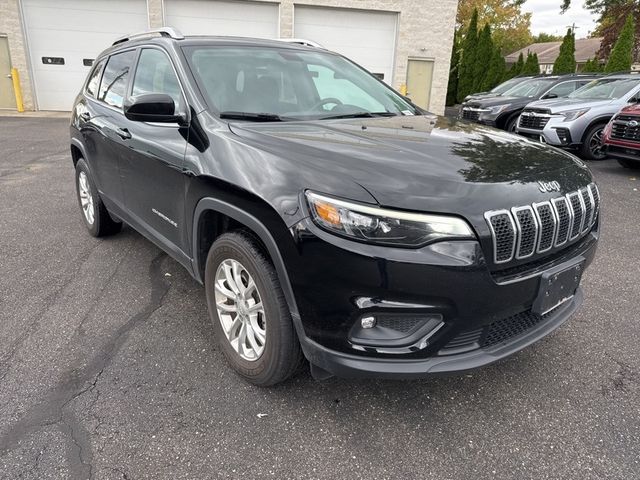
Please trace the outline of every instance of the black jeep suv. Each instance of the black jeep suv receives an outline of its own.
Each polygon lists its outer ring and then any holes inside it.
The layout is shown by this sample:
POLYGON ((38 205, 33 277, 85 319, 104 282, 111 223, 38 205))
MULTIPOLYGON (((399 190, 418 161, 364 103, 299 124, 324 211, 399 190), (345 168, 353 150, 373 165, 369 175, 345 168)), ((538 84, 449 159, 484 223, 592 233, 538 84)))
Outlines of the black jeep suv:
POLYGON ((315 378, 369 376, 411 378, 478 367, 512 354, 558 328, 581 304, 580 275, 593 259, 598 238, 600 196, 587 167, 573 155, 487 127, 440 117, 422 111, 372 75, 340 55, 315 47, 279 41, 215 37, 183 37, 171 28, 121 39, 99 56, 74 104, 71 125, 71 149, 82 216, 90 234, 101 236, 117 232, 124 221, 166 251, 204 285, 216 341, 235 371, 256 385, 272 385, 292 375, 307 357, 315 378))

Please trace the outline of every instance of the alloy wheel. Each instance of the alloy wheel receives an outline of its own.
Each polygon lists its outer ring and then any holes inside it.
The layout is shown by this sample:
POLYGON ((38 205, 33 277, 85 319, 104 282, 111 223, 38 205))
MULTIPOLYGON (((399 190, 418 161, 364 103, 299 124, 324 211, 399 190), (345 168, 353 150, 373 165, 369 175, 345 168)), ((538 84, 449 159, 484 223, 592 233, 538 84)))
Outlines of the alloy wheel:
POLYGON ((93 225, 95 217, 95 208, 90 186, 87 175, 84 171, 80 171, 78 178, 78 185, 81 207, 86 220, 89 225, 93 225))
POLYGON ((235 351, 244 359, 250 361, 257 361, 264 352, 266 341, 266 317, 261 297, 256 284, 253 278, 241 263, 233 259, 226 259, 218 266, 215 277, 215 301, 219 320, 227 339, 235 351))
POLYGON ((589 140, 589 148, 592 155, 595 159, 603 159, 606 155, 605 156, 602 140, 603 135, 604 127, 603 128, 596 130, 589 140))

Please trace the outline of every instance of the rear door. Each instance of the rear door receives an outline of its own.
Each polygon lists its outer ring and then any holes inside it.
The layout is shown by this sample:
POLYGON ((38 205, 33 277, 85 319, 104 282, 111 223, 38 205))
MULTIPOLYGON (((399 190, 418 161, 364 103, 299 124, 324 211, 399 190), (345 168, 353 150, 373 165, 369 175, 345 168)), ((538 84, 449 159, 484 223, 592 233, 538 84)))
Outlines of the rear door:
POLYGON ((121 132, 117 132, 123 118, 122 105, 129 78, 129 74, 136 56, 136 50, 133 49, 117 53, 97 63, 87 83, 82 100, 75 107, 81 133, 85 144, 88 162, 102 198, 109 207, 116 206, 118 211, 124 209, 124 200, 120 176, 119 165, 120 150, 119 143, 121 132))
MULTIPOLYGON (((187 141, 188 128, 180 126, 176 123, 153 123, 132 121, 122 116, 118 124, 120 131, 125 132, 124 137, 117 139, 121 146, 120 168, 126 204, 130 213, 139 224, 171 251, 186 251, 187 241, 184 226, 184 214, 185 176, 182 172, 187 141)), ((186 102, 173 65, 167 53, 158 47, 144 47, 140 50, 135 72, 130 85, 130 95, 135 96, 151 93, 161 93, 170 95, 179 109, 186 110, 186 102)))

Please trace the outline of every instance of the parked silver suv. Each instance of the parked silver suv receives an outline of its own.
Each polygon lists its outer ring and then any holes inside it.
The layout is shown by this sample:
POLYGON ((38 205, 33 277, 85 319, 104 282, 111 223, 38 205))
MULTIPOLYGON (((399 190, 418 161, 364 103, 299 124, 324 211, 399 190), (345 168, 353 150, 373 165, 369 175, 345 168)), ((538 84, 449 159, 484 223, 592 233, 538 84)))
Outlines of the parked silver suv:
POLYGON ((528 104, 520 116, 516 128, 517 133, 561 148, 577 150, 579 156, 585 159, 602 159, 607 157, 602 145, 602 136, 604 128, 608 122, 621 108, 629 103, 637 101, 640 96, 640 74, 613 74, 593 81, 570 94, 567 98, 536 101, 528 104))

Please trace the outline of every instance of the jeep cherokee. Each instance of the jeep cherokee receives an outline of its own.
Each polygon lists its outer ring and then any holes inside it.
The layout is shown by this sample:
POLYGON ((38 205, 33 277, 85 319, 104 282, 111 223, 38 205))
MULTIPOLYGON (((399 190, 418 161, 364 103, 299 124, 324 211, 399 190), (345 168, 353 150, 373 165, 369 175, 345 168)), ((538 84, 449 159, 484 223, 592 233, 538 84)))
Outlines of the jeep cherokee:
POLYGON ((467 370, 502 359, 545 336, 567 320, 582 302, 581 275, 594 256, 599 233, 599 192, 586 165, 568 153, 480 125, 435 116, 419 109, 377 78, 340 55, 316 47, 273 40, 220 37, 184 37, 172 28, 122 38, 98 56, 75 102, 70 127, 77 193, 84 223, 94 237, 117 233, 124 221, 177 260, 204 288, 216 341, 233 369, 255 385, 272 385, 292 376, 307 358, 315 379, 330 376, 408 378, 467 370))

